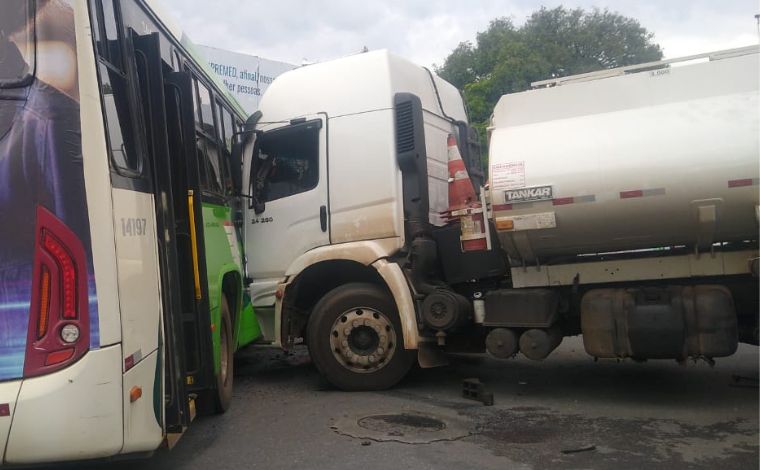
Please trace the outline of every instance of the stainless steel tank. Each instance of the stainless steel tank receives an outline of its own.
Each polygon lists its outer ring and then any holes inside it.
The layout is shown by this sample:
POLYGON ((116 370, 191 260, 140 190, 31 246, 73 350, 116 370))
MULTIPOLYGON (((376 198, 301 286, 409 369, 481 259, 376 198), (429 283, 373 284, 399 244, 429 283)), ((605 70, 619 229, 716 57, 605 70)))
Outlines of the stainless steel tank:
POLYGON ((758 239, 759 120, 758 87, 759 56, 757 47, 699 63, 648 70, 607 78, 575 82, 503 96, 494 110, 491 127, 489 178, 492 207, 501 242, 514 262, 550 262, 562 256, 682 245, 706 248, 714 243, 758 239))

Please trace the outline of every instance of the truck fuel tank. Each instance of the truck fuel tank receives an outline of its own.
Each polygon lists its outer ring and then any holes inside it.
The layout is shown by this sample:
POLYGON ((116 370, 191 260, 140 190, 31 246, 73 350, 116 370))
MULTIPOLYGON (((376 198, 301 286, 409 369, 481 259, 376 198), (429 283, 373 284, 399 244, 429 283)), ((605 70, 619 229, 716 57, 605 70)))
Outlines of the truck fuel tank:
POLYGON ((682 360, 688 357, 724 357, 734 353, 738 345, 737 318, 732 295, 726 287, 717 285, 698 285, 694 286, 643 287, 637 288, 595 289, 584 294, 581 304, 581 326, 585 348, 588 354, 598 358, 632 358, 641 359, 668 358, 682 360))

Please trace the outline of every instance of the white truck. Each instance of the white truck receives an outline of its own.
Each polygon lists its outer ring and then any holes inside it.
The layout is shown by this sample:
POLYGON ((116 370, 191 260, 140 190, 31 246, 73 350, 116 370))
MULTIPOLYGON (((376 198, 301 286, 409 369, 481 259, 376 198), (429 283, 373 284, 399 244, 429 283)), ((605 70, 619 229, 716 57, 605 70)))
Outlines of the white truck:
POLYGON ((296 69, 279 76, 263 97, 259 111, 247 121, 242 148, 242 175, 236 175, 245 197, 241 219, 245 236, 250 295, 269 343, 286 349, 304 340, 318 369, 334 386, 349 390, 388 388, 399 381, 417 359, 422 368, 444 364, 446 351, 488 352, 499 359, 521 354, 536 360, 546 358, 565 336, 582 334, 586 352, 597 358, 665 359, 712 358, 733 355, 739 341, 758 344, 758 47, 751 47, 693 57, 697 63, 679 66, 667 61, 535 83, 535 89, 502 97, 492 115, 487 182, 480 168, 479 139, 469 125, 460 92, 430 71, 381 50, 296 69))

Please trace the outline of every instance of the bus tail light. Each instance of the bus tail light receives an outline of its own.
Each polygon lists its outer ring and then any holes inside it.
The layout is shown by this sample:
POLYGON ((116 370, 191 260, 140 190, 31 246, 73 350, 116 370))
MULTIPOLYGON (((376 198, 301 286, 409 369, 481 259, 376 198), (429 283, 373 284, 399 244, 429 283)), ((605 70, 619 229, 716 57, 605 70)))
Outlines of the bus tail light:
POLYGON ((84 246, 75 233, 51 212, 43 207, 37 206, 32 294, 24 368, 24 377, 33 377, 53 372, 69 365, 81 358, 90 347, 86 256, 84 246))
POLYGON ((50 273, 48 269, 45 265, 40 265, 40 277, 39 300, 40 304, 38 309, 39 313, 37 328, 37 338, 40 338, 44 336, 47 330, 49 314, 50 290, 50 273))

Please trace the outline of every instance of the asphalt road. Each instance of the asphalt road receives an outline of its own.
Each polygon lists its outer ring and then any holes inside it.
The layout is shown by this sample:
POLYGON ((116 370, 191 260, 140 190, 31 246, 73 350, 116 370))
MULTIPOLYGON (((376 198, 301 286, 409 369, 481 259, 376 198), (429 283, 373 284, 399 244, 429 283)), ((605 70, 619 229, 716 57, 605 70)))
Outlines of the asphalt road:
POLYGON ((233 407, 224 415, 197 419, 172 452, 160 451, 147 461, 110 463, 101 467, 112 469, 253 469, 432 469, 579 468, 612 469, 635 468, 660 469, 699 468, 724 470, 758 468, 758 347, 741 345, 737 355, 719 360, 714 368, 702 362, 681 366, 672 361, 628 362, 595 362, 584 353, 580 338, 567 338, 547 361, 535 362, 522 358, 500 361, 484 356, 454 356, 450 367, 413 371, 402 384, 386 392, 346 393, 332 389, 318 376, 304 349, 288 356, 278 351, 250 347, 237 357, 233 407), (495 405, 487 406, 462 398, 462 379, 477 376, 494 395, 495 405), (734 375, 755 379, 736 382, 734 375))

